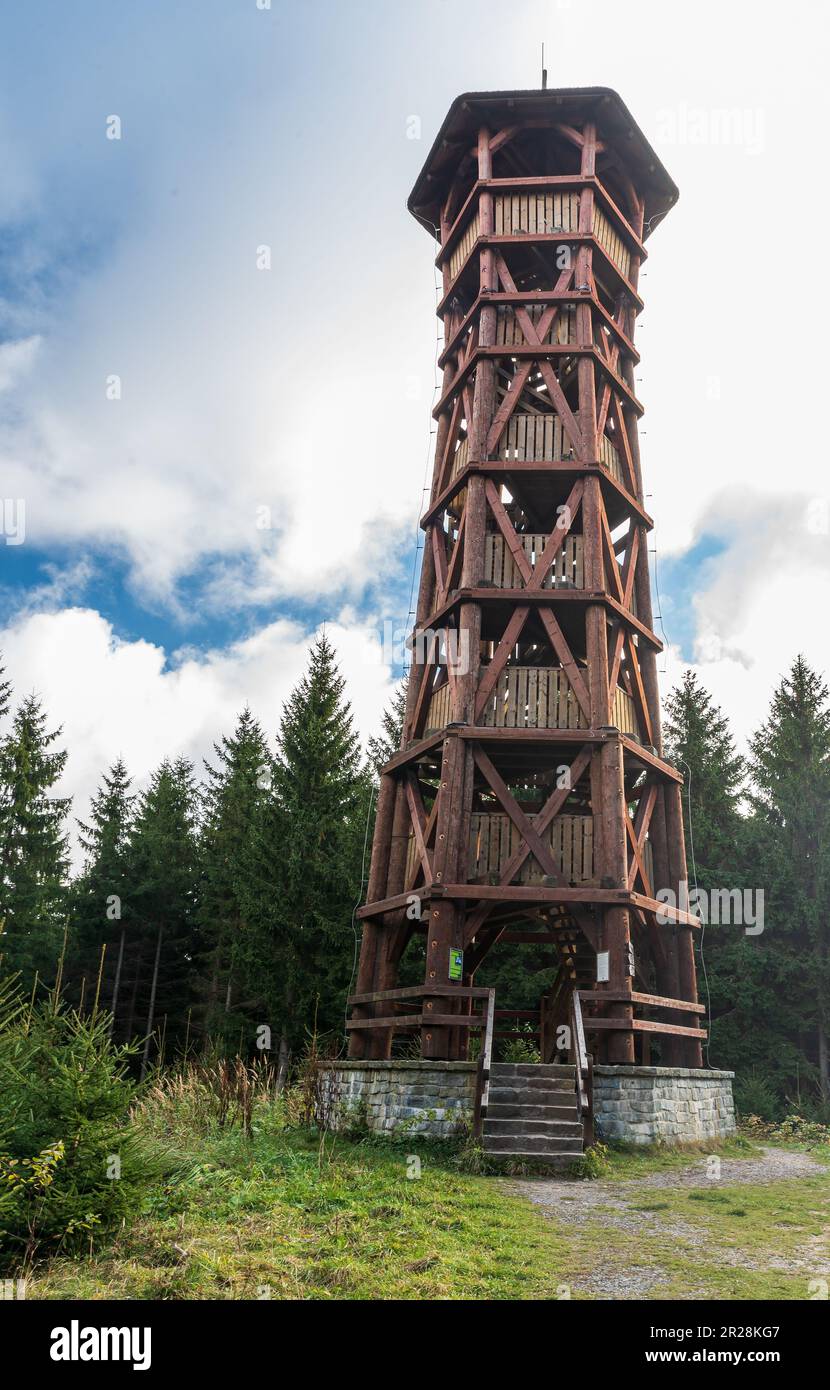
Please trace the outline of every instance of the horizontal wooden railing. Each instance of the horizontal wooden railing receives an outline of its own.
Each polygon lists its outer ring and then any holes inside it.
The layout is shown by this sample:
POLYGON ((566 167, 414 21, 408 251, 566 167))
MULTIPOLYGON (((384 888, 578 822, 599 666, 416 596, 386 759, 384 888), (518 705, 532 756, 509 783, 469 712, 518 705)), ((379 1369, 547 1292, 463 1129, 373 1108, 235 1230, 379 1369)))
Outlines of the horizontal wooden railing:
POLYGON ((419 1032, 423 1026, 457 1028, 481 1031, 481 1045, 477 1061, 473 1128, 475 1137, 480 1137, 484 1118, 487 1110, 494 1035, 495 1005, 495 992, 494 988, 458 985, 406 987, 351 995, 347 1001, 348 1007, 360 1012, 347 1021, 346 1028, 349 1033, 371 1033, 379 1030, 394 1035, 399 1032, 419 1032), (423 1005, 425 1001, 446 1001, 447 1012, 442 1014, 423 1005), (456 1011, 459 1003, 465 1004, 465 1012, 456 1011), (477 1001, 481 1006, 480 1012, 473 1011, 477 1001))
MULTIPOLYGON (((572 305, 568 306, 562 305, 542 341, 556 345, 574 344, 577 340, 576 327, 576 308, 572 305)), ((497 312, 496 333, 496 345, 520 346, 525 344, 526 338, 520 323, 512 306, 499 305, 497 312)), ((524 307, 535 328, 548 306, 529 304, 524 307)))
POLYGON ((450 722, 451 714, 452 688, 447 681, 432 696, 430 700, 426 722, 425 732, 443 728, 450 722))
MULTIPOLYGON (((524 581, 513 554, 501 532, 487 532, 485 539, 484 582, 498 588, 518 589, 524 587, 524 581)), ((581 534, 564 538, 541 585, 542 589, 569 588, 580 588, 584 587, 583 540, 581 534)), ((533 533, 520 533, 517 539, 530 566, 534 570, 550 539, 550 535, 533 533)))
POLYGON ((584 1018, 584 1028, 587 1035, 602 1034, 617 1031, 628 1031, 640 1035, 646 1043, 651 1035, 663 1035, 700 1040, 707 1038, 707 1029, 698 1026, 703 1020, 700 1016, 706 1014, 706 1005, 666 996, 660 996, 631 989, 601 986, 594 989, 580 989, 580 1004, 587 1006, 587 1012, 584 1018), (653 1010, 691 1016, 684 1023, 636 1016, 635 1009, 653 1010), (630 1009, 621 1014, 618 1008, 612 1016, 602 1011, 620 1005, 629 1005, 630 1009))
POLYGON ((481 722, 484 727, 513 728, 562 728, 567 729, 586 728, 588 723, 565 671, 558 667, 507 666, 500 674, 488 700, 481 722))
POLYGON ((617 687, 612 695, 611 704, 611 723, 625 733, 639 739, 639 732, 636 713, 633 699, 624 688, 617 687))
MULTIPOLYGON (((506 462, 567 461, 573 457, 573 447, 558 416, 554 413, 534 414, 516 412, 510 418, 498 448, 498 456, 506 462)), ((621 460, 618 450, 608 435, 603 434, 598 441, 598 459, 617 481, 625 485, 621 460)))
MULTIPOLYGON (((579 234, 580 200, 577 192, 551 193, 538 192, 512 194, 506 193, 496 194, 493 200, 493 228, 496 236, 548 235, 566 233, 579 234)), ((602 209, 594 202, 591 234, 624 278, 630 278, 631 252, 602 209)), ((468 259, 481 232, 480 215, 476 208, 454 241, 449 257, 449 279, 454 280, 468 259)))
POLYGON ((575 192, 553 193, 531 192, 520 194, 496 194, 494 198, 494 228, 496 236, 506 235, 549 234, 561 232, 579 232, 579 194, 575 192))
POLYGON ((507 461, 566 460, 573 452, 572 446, 558 416, 552 413, 538 414, 528 414, 515 412, 510 418, 499 446, 499 457, 507 461))
POLYGON ((394 1032, 419 1030, 423 1024, 438 1027, 455 1027, 485 1031, 491 1018, 494 991, 489 988, 460 985, 419 985, 355 994, 347 998, 349 1008, 358 1008, 365 1016, 348 1019, 346 1030, 360 1032, 380 1029, 394 1032), (454 1012, 453 1005, 463 1000, 482 1001, 482 1012, 454 1012), (423 1000, 446 1000, 449 1009, 446 1013, 425 1009, 423 1000), (409 1009, 413 1012, 397 1012, 409 1009))
MULTIPOLYGON (((588 727, 588 722, 564 670, 558 667, 511 666, 501 671, 480 719, 480 727, 507 728, 577 729, 588 727)), ((634 701, 625 689, 617 687, 612 697, 610 722, 626 734, 639 737, 634 701)), ((431 696, 424 732, 444 728, 451 718, 452 687, 446 682, 431 696)))
MULTIPOLYGON (((502 871, 518 850, 522 837, 514 822, 503 812, 476 812, 471 815, 468 863, 468 880, 475 883, 501 876, 502 871)), ((542 840, 567 885, 594 884, 593 841, 593 819, 591 815, 571 815, 559 814, 542 834, 542 840)), ((538 884, 546 872, 535 857, 529 855, 524 861, 514 881, 523 885, 538 884)), ((414 834, 408 836, 406 866, 406 883, 413 883, 420 860, 416 840, 414 834)), ((653 856, 651 844, 647 837, 643 849, 643 859, 649 878, 653 883, 653 856)))
POLYGON ((629 487, 628 483, 624 476, 620 455, 616 447, 607 435, 603 434, 599 437, 598 446, 599 461, 622 486, 629 487))
MULTIPOLYGON (((494 227, 496 236, 550 234, 563 232, 577 233, 579 229, 579 195, 575 193, 550 194, 542 192, 532 192, 527 194, 498 194, 494 199, 494 227)), ((600 207, 595 202, 591 233, 626 280, 630 269, 631 253, 600 207)))
POLYGON ((469 439, 465 436, 460 442, 453 457, 452 474, 453 479, 466 467, 469 456, 469 439))
POLYGON ((450 279, 454 280, 469 256, 480 233, 480 223, 479 214, 477 209, 459 237, 450 255, 449 266, 450 279))
POLYGON ((629 279, 631 253, 623 240, 614 229, 602 210, 595 203, 593 217, 592 234, 625 279, 629 279))
MULTIPOLYGON (((510 418, 497 450, 498 458, 505 462, 565 462, 573 459, 573 448, 558 416, 552 413, 542 414, 514 413, 510 418)), ((630 485, 624 474, 620 454, 609 436, 603 433, 598 440, 598 460, 622 486, 629 489, 630 485)), ((465 436, 460 441, 453 456, 451 474, 453 481, 469 463, 469 439, 465 436)))
MULTIPOLYGON (((542 834, 542 840, 550 852, 551 858, 567 884, 589 883, 593 881, 593 818, 589 815, 558 815, 542 834)), ((494 875, 500 876, 503 868, 518 850, 522 837, 514 822, 504 813, 474 813, 471 818, 471 832, 468 875, 470 881, 483 881, 494 875)), ((532 855, 526 858, 518 872, 517 881, 521 884, 539 883, 546 872, 532 855)))

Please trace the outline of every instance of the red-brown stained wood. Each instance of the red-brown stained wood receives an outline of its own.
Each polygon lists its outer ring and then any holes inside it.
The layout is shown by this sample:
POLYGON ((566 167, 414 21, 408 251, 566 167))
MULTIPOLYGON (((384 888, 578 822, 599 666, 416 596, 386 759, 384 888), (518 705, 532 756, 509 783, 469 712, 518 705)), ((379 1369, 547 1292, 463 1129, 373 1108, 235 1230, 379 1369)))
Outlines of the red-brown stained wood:
POLYGON ((543 93, 531 103, 502 96, 468 101, 461 140, 438 142, 410 203, 425 225, 439 224, 443 372, 415 627, 418 634, 443 633, 440 649, 419 655, 410 675, 402 749, 388 764, 380 794, 350 1043, 351 1055, 387 1055, 394 1030, 419 1028, 424 1057, 465 1057, 473 1000, 469 987, 486 952, 536 936, 561 964, 556 993, 540 1013, 546 1045, 569 992, 578 989, 592 1015, 584 1020, 601 1058, 618 1062, 650 1057, 650 1036, 661 1060, 700 1063, 702 1030, 689 1028, 689 1012, 699 1012, 692 941, 697 922, 681 909, 661 908, 655 894, 686 879, 679 774, 662 760, 659 700, 644 498, 639 448, 634 336, 644 232, 667 212, 676 194, 634 127, 624 141, 609 127, 602 96, 543 93), (422 1008, 399 1021, 387 1004, 405 943, 416 933, 427 946, 422 1008), (609 952, 609 982, 596 982, 596 951, 609 952), (406 917, 413 890, 423 910, 419 921, 406 917), (654 1009, 669 1015, 662 1023, 641 1014, 654 1009), (452 952, 464 952, 463 963, 450 970, 452 952))

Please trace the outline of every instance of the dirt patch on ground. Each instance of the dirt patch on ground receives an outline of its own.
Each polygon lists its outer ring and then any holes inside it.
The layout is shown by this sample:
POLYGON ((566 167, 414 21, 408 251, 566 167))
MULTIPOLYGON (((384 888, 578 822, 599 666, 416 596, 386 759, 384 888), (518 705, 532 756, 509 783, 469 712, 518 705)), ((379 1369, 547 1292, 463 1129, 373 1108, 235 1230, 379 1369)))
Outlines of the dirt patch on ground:
MULTIPOLYGON (((774 1148, 764 1148, 761 1155, 746 1159, 720 1157, 716 1167, 709 1156, 701 1156, 682 1169, 670 1170, 635 1179, 586 1181, 564 1178, 533 1178, 512 1180, 510 1187, 565 1225, 579 1226, 589 1222, 603 1222, 619 1232, 658 1235, 669 1242, 681 1240, 693 1249, 710 1247, 709 1230, 693 1225, 660 1205, 658 1190, 684 1188, 703 1189, 744 1184, 769 1184, 821 1175, 828 1170, 808 1155, 774 1148)), ((651 1265, 621 1267, 617 1256, 599 1264, 573 1291, 601 1299, 642 1299, 669 1276, 667 1270, 651 1265)), ((804 1259, 770 1256, 762 1266, 753 1265, 742 1251, 724 1248, 717 1255, 722 1264, 797 1272, 802 1269, 823 1273, 817 1265, 828 1265, 827 1256, 817 1248, 825 1244, 822 1236, 805 1242, 804 1259)))

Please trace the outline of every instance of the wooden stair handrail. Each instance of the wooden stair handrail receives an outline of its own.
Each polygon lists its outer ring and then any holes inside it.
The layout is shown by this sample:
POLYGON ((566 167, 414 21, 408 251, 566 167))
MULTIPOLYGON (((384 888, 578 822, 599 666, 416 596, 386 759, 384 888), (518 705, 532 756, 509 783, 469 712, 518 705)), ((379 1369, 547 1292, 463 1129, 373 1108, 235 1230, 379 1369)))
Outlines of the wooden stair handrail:
POLYGON ((476 1075, 476 1086, 473 1133, 476 1140, 481 1139, 484 1117, 486 1113, 489 1095, 489 1082, 492 1057, 495 1011, 495 990, 491 988, 486 991, 486 998, 483 1005, 484 1025, 476 1075))
POLYGON ((576 1085, 580 1110, 584 1122, 588 1119, 591 1107, 589 1095, 590 1065, 585 1040, 585 1036, 579 991, 574 989, 571 996, 571 1049, 574 1057, 576 1072, 576 1085))

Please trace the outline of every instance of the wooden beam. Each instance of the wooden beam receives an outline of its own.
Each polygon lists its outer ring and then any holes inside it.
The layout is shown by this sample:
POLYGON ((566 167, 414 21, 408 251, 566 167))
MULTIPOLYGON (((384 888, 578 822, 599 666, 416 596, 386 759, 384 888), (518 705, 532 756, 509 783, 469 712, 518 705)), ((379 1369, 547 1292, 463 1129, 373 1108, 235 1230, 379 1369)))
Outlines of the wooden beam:
POLYGON ((704 1014, 707 1007, 703 1004, 635 991, 593 990, 579 990, 580 1000, 589 1002, 630 1001, 644 1006, 704 1014))
POLYGON ((485 999, 489 994, 489 988, 485 987, 451 985, 445 986, 437 985, 400 987, 349 996, 347 1003, 352 1004, 393 1001, 403 1001, 421 998, 427 995, 450 996, 454 998, 462 997, 474 999, 485 999))
POLYGON ((427 1025, 434 1027, 459 1027, 473 1029, 481 1029, 487 1022, 481 1014, 453 1014, 419 1013, 417 1014, 401 1014, 384 1017, 359 1020, 348 1020, 345 1025, 347 1030, 381 1029, 386 1028, 398 1031, 409 1031, 427 1025))
POLYGON ((629 1031, 680 1036, 692 1038, 703 1039, 707 1037, 706 1030, 658 1021, 635 1019, 611 1018, 606 1019, 584 1016, 584 1026, 586 1033, 598 1031, 629 1031))

